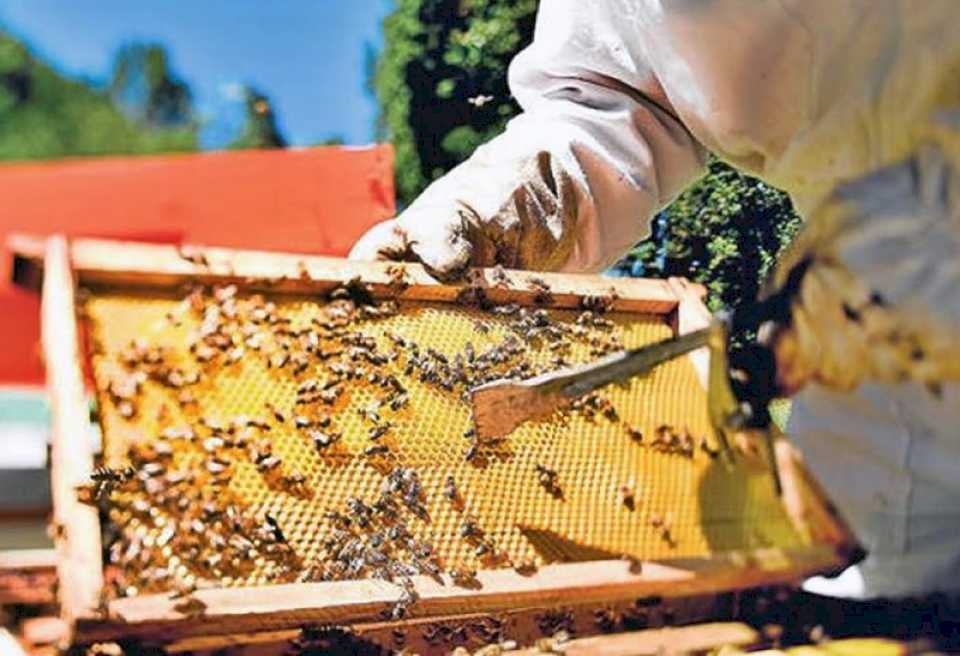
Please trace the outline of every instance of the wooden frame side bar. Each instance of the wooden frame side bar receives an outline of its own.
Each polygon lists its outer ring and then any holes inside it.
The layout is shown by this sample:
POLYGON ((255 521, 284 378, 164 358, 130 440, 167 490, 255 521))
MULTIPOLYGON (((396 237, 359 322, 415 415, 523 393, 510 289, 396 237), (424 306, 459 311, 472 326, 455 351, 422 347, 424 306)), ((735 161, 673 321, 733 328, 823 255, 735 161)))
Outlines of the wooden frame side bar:
MULTIPOLYGON (((701 285, 693 283, 683 278, 673 277, 666 281, 678 299, 678 305, 675 311, 674 320, 674 332, 678 335, 687 334, 708 327, 713 318, 703 301, 707 290, 701 285)), ((698 379, 703 389, 707 390, 709 375, 709 348, 703 347, 692 352, 687 356, 696 373, 698 379)))
MULTIPOLYGON (((576 308, 584 296, 612 297, 614 310, 665 315, 677 308, 678 299, 666 281, 649 279, 605 278, 589 275, 486 269, 471 270, 468 282, 444 283, 433 278, 422 265, 413 263, 363 262, 320 256, 219 248, 182 247, 89 239, 71 241, 70 253, 74 271, 81 284, 149 288, 176 288, 189 283, 214 284, 243 283, 245 289, 278 293, 310 294, 323 293, 360 275, 376 296, 433 301, 455 301, 467 284, 482 287, 489 298, 496 303, 514 302, 532 304, 537 296, 541 281, 550 287, 551 307, 576 308), (395 277, 398 271, 403 271, 403 289, 395 277)), ((15 258, 13 273, 15 283, 29 287, 36 284, 36 269, 41 263, 40 239, 25 235, 13 235, 7 242, 15 258)))
MULTIPOLYGON (((825 493, 803 466, 801 454, 775 426, 771 426, 774 433, 776 458, 783 488, 783 507, 796 528, 812 542, 835 545, 843 552, 837 556, 843 563, 849 563, 860 550, 852 531, 829 501, 825 493)), ((685 334, 709 326, 712 316, 702 300, 705 294, 705 289, 682 278, 669 278, 668 283, 679 299, 674 320, 676 334, 685 334)), ((709 384, 709 349, 705 347, 692 352, 688 356, 705 391, 709 384)))
POLYGON ((86 428, 89 424, 89 411, 82 378, 74 299, 74 282, 71 272, 66 239, 58 235, 47 240, 44 264, 44 278, 41 304, 43 353, 46 362, 51 419, 51 478, 54 524, 58 527, 56 544, 61 612, 68 623, 80 616, 89 616, 98 605, 103 582, 100 528, 97 510, 78 501, 75 487, 87 480, 93 466, 93 456, 86 428))

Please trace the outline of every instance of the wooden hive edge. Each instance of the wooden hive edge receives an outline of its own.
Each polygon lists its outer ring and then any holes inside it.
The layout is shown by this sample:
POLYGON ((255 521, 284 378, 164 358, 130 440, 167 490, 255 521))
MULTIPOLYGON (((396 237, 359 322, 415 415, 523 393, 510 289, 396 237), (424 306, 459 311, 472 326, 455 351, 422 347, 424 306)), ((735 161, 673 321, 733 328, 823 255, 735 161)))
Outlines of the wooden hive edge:
MULTIPOLYGON (((411 617, 452 616, 507 611, 530 611, 568 604, 601 604, 654 596, 669 598, 728 592, 797 580, 835 568, 838 552, 828 545, 796 550, 764 549, 747 552, 731 552, 713 557, 643 563, 640 573, 631 573, 630 562, 616 560, 548 565, 527 577, 510 570, 483 570, 476 575, 483 587, 470 589, 454 586, 445 578, 446 586, 428 577, 413 577, 419 600, 411 609, 411 617)), ((189 615, 175 609, 184 600, 157 593, 109 601, 106 618, 95 614, 77 618, 75 639, 82 643, 126 638, 143 639, 161 643, 192 637, 270 631, 295 628, 307 623, 342 625, 378 621, 397 599, 402 588, 386 581, 365 580, 273 585, 254 588, 214 588, 198 590, 191 595, 205 606, 201 614, 189 615)))
POLYGON ((0 552, 0 604, 46 604, 53 601, 56 578, 57 554, 53 549, 13 549, 0 552))
POLYGON ((99 518, 96 509, 79 503, 75 488, 87 480, 93 465, 93 453, 86 428, 89 424, 89 413, 82 375, 74 300, 74 281, 70 267, 68 248, 65 238, 58 236, 49 238, 45 247, 44 280, 41 304, 42 342, 48 381, 48 395, 51 413, 51 486, 56 539, 58 594, 62 616, 71 627, 78 617, 88 616, 99 604, 103 583, 103 569, 99 518))
MULTIPOLYGON (((206 247, 189 247, 75 238, 71 243, 70 256, 76 276, 81 284, 123 288, 178 289, 188 284, 244 284, 246 289, 275 293, 308 294, 324 293, 360 275, 375 296, 428 301, 455 301, 468 284, 482 288, 489 299, 498 304, 513 302, 534 305, 540 281, 547 284, 552 298, 549 307, 576 309, 584 296, 610 297, 614 310, 667 316, 676 309, 679 299, 665 280, 627 278, 601 278, 595 275, 487 269, 473 269, 467 277, 471 282, 444 283, 433 278, 423 266, 413 263, 363 262, 322 256, 206 247), (398 284, 395 277, 401 269, 405 288, 398 284)), ((13 282, 28 288, 35 286, 43 259, 41 241, 28 235, 18 234, 8 238, 8 247, 14 255, 13 282)))
MULTIPOLYGON (((63 609, 78 642, 141 636, 153 640, 295 627, 306 622, 341 623, 376 620, 399 593, 396 585, 370 580, 198 591, 195 596, 207 606, 202 616, 188 617, 174 609, 179 602, 161 594, 110 601, 106 618, 95 610, 103 583, 97 513, 78 504, 72 487, 87 477, 93 459, 85 440, 75 438, 77 427, 87 426, 86 403, 82 393, 70 260, 76 277, 85 284, 172 290, 186 283, 248 283, 249 279, 272 280, 263 289, 291 293, 317 293, 351 280, 358 272, 383 296, 395 296, 389 264, 349 262, 341 259, 222 249, 202 249, 206 265, 187 261, 172 247, 77 239, 69 248, 62 237, 44 243, 42 268, 35 252, 37 244, 21 240, 19 253, 22 273, 44 269, 44 343, 54 411, 54 488, 55 520, 68 528, 58 547, 63 609)), ((597 602, 655 594, 673 597, 767 585, 835 570, 850 559, 851 535, 789 449, 777 449, 793 470, 785 482, 787 509, 794 521, 814 526, 824 543, 797 550, 764 550, 670 563, 648 563, 639 576, 630 574, 623 560, 547 566, 530 578, 509 570, 480 571, 481 591, 442 586, 427 578, 416 581, 420 599, 413 611, 417 616, 462 614, 474 610, 556 606, 570 601, 597 602)), ((502 289, 495 284, 504 273, 489 269, 480 271, 484 287, 495 302, 533 302, 533 278, 540 278, 552 287, 557 307, 575 307, 584 294, 606 295, 611 285, 616 291, 613 309, 662 315, 679 333, 694 330, 709 321, 700 287, 677 279, 662 281, 599 279, 594 276, 505 272, 512 285, 531 289, 502 289)), ((418 265, 404 264, 408 286, 399 298, 453 301, 464 287, 435 281, 418 265)))

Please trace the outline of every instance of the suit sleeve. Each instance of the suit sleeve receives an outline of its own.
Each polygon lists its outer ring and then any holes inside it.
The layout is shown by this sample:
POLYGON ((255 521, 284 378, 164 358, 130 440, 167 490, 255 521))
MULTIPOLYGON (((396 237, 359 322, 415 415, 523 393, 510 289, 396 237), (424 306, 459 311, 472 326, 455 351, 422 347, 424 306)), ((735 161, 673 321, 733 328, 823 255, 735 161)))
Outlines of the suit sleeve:
POLYGON ((430 186, 388 229, 402 234, 418 258, 436 271, 447 272, 470 265, 502 264, 508 267, 545 270, 598 271, 610 265, 648 232, 649 219, 702 171, 705 152, 674 115, 656 79, 633 44, 643 41, 643 33, 621 34, 612 2, 584 2, 580 0, 552 0, 541 4, 533 43, 515 58, 509 73, 510 88, 523 110, 501 135, 481 147, 466 161, 430 186))

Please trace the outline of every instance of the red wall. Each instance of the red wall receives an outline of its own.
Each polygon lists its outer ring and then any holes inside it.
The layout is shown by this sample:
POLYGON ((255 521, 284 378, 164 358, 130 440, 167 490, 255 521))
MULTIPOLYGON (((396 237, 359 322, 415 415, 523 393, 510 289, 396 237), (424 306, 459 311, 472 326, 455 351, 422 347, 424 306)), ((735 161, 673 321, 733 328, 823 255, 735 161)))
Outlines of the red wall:
MULTIPOLYGON (((13 232, 125 239, 342 255, 369 226, 394 214, 393 155, 389 145, 359 148, 328 147, 294 150, 225 152, 167 156, 108 158, 0 165, 0 241, 13 232)), ((4 251, 0 265, 0 384, 41 384, 44 378, 38 355, 39 325, 37 297, 9 285, 11 253, 4 251)))

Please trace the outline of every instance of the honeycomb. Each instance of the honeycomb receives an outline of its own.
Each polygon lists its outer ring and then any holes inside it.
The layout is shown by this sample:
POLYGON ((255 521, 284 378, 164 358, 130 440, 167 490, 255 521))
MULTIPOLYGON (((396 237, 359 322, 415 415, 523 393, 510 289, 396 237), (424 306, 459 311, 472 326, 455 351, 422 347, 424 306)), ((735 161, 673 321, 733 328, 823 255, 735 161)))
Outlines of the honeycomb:
POLYGON ((672 335, 662 316, 611 312, 592 323, 576 310, 540 309, 538 317, 566 335, 559 343, 518 332, 517 312, 529 317, 532 310, 493 311, 460 304, 401 300, 397 310, 348 322, 346 338, 390 357, 378 365, 352 358, 343 334, 314 338, 312 355, 296 373, 267 334, 270 330, 242 319, 251 307, 270 306, 277 326, 300 339, 328 319, 331 305, 324 299, 284 296, 268 299, 232 290, 230 303, 242 308, 228 345, 203 362, 193 345, 209 320, 204 309, 216 304, 210 291, 187 299, 103 289, 89 292, 83 305, 103 439, 103 463, 113 468, 153 466, 141 481, 175 473, 172 483, 116 486, 107 511, 108 578, 119 595, 166 591, 209 578, 224 586, 252 586, 277 582, 378 575, 371 564, 330 572, 331 535, 346 533, 371 539, 358 528, 359 516, 345 529, 353 498, 370 508, 398 468, 416 472, 418 507, 399 506, 411 551, 424 551, 435 569, 468 573, 477 569, 632 556, 644 560, 708 557, 724 551, 806 545, 772 492, 769 473, 755 463, 737 462, 732 468, 717 460, 702 389, 687 358, 679 358, 642 377, 600 390, 594 402, 521 427, 499 442, 478 445, 469 459, 471 414, 462 392, 478 379, 447 389, 422 376, 411 360, 464 364, 467 351, 477 355, 511 342, 518 353, 485 374, 490 379, 525 361, 526 373, 548 370, 562 361, 572 364, 593 360, 604 348, 641 346, 672 335), (130 365, 131 343, 141 350, 159 348, 164 365, 197 376, 181 386, 166 385, 154 376, 141 377, 134 399, 116 387, 141 365, 130 365), (329 381, 332 364, 346 370, 362 368, 359 376, 335 386, 343 390, 331 403, 297 404, 314 382, 329 381), (237 540, 265 527, 282 537, 282 555, 237 540), (395 376, 406 399, 394 409, 384 400, 388 386, 368 378, 372 372, 395 376), (277 462, 265 473, 250 445, 266 442, 277 462), (329 417, 328 427, 304 429, 294 425, 296 418, 329 417), (326 447, 316 445, 309 430, 342 435, 326 447), (373 440, 371 430, 389 421, 383 437, 373 440), (369 456, 364 450, 381 445, 386 454, 369 456), (195 509, 205 504, 219 507, 204 514, 195 509), (167 490, 165 502, 156 503, 157 490, 167 490))

